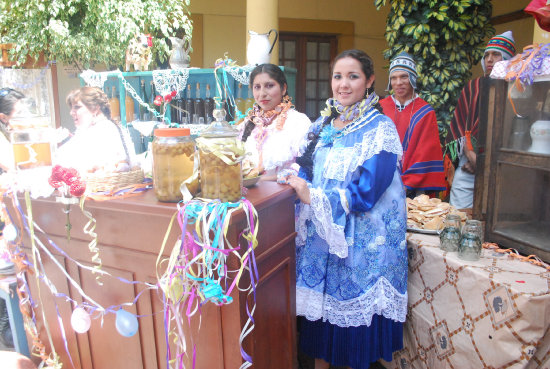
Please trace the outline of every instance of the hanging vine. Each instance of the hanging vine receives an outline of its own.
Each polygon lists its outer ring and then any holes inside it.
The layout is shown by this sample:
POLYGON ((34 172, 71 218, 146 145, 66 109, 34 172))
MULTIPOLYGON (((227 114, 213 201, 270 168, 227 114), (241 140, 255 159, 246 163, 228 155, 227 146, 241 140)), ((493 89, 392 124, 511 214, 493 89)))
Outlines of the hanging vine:
POLYGON ((374 0, 377 10, 389 3, 391 7, 387 20, 385 36, 389 47, 384 52, 384 57, 389 60, 404 50, 414 56, 417 64, 419 95, 435 109, 441 138, 445 137, 460 93, 464 85, 471 77, 471 68, 480 61, 483 55, 486 42, 495 32, 490 22, 492 11, 491 1, 476 0, 374 0))

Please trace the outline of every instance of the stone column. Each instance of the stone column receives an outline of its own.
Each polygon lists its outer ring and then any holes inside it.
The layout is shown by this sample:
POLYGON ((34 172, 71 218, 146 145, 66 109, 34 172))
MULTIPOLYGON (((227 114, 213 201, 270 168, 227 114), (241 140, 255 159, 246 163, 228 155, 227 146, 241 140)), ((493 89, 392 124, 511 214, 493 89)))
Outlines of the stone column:
MULTIPOLYGON (((278 22, 278 0, 247 0, 246 17, 246 35, 247 45, 250 37, 248 33, 249 30, 259 33, 267 33, 271 28, 279 31, 278 22)), ((271 53, 271 63, 278 65, 279 57, 279 41, 278 39, 271 53)), ((274 34, 270 35, 270 42, 273 42, 274 34)))

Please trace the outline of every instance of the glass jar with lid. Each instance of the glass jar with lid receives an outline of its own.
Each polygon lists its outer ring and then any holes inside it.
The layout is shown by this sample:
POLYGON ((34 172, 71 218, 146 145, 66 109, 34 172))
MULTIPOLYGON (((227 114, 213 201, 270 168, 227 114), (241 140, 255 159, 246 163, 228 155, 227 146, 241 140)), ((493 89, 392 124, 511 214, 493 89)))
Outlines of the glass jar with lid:
POLYGON ((225 120, 225 110, 218 108, 213 111, 213 115, 215 120, 210 126, 201 132, 200 136, 196 141, 199 154, 202 197, 210 199, 218 199, 223 202, 234 202, 239 200, 242 195, 242 172, 241 163, 244 157, 245 152, 243 143, 237 139, 238 132, 230 126, 225 120))
MULTIPOLYGON (((190 129, 186 128, 161 128, 154 130, 154 137, 152 145, 153 161, 153 182, 155 194, 158 200, 164 202, 177 202, 183 199, 181 188, 182 183, 193 176, 194 170, 195 144, 193 140, 190 136, 190 129)), ((196 193, 198 189, 198 180, 187 186, 191 193, 196 193)))
POLYGON ((54 133, 52 129, 44 127, 32 127, 34 128, 18 129, 12 131, 10 137, 12 145, 14 161, 16 169, 28 169, 32 168, 52 165, 52 156, 54 137, 54 133))

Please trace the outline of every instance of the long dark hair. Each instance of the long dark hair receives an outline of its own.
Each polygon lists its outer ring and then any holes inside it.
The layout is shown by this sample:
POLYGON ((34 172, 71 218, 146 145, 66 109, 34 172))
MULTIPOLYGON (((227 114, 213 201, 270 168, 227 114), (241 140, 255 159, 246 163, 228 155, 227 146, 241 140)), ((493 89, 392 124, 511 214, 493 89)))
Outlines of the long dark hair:
POLYGON ((13 111, 16 102, 26 97, 20 92, 10 88, 2 88, 0 91, 0 112, 9 116, 13 111))
MULTIPOLYGON (((283 97, 288 95, 288 85, 286 77, 284 73, 277 65, 267 63, 265 64, 261 64, 254 68, 249 77, 249 88, 253 88, 254 81, 255 77, 259 74, 265 73, 269 75, 269 77, 276 81, 280 85, 281 89, 286 88, 285 95, 284 93, 283 97)), ((245 142, 251 133, 255 126, 251 119, 245 118, 246 120, 245 126, 242 137, 242 141, 245 142)))
MULTIPOLYGON (((307 177, 311 180, 313 176, 313 154, 319 139, 319 135, 328 124, 339 115, 335 108, 331 108, 331 115, 324 119, 317 133, 312 132, 308 135, 309 143, 303 155, 297 158, 296 161, 305 173, 307 177)), ((356 49, 351 49, 349 50, 345 50, 335 57, 331 64, 331 75, 337 61, 341 59, 349 57, 355 59, 361 64, 361 68, 367 79, 374 75, 374 65, 372 59, 364 51, 356 49)), ((365 96, 374 92, 374 82, 365 92, 365 96)), ((378 103, 373 107, 380 112, 382 109, 378 103)))

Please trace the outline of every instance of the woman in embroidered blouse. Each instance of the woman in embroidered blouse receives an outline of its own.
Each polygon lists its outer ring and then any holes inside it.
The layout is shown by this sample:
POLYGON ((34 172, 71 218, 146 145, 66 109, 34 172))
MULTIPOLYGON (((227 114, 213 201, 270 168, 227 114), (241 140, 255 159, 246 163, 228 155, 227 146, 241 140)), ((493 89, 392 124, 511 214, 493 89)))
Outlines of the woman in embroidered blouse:
POLYGON ((135 149, 126 131, 111 120, 111 114, 107 96, 101 89, 94 87, 82 87, 70 92, 66 100, 71 109, 70 113, 76 127, 75 135, 59 148, 56 155, 56 163, 68 167, 73 167, 82 173, 102 171, 106 173, 128 171, 135 163, 135 149))
POLYGON ((277 66, 273 64, 263 64, 256 67, 250 74, 250 83, 256 103, 242 124, 242 137, 248 156, 243 168, 248 166, 252 170, 245 176, 252 177, 263 174, 262 180, 274 180, 280 171, 290 169, 296 158, 305 148, 305 138, 312 123, 306 115, 295 110, 287 93, 287 82, 283 71, 277 66))
POLYGON ((403 329, 407 308, 407 280, 406 215, 405 194, 398 167, 403 148, 393 122, 382 113, 374 89, 373 61, 361 50, 347 50, 337 56, 333 64, 331 85, 334 97, 327 100, 327 107, 313 126, 307 151, 296 161, 301 167, 299 176, 289 175, 286 180, 296 191, 301 202, 297 207, 297 312, 299 316, 300 346, 304 353, 315 358, 315 369, 328 368, 330 364, 358 369, 365 369, 380 358, 391 361, 393 351, 403 348, 403 329))

